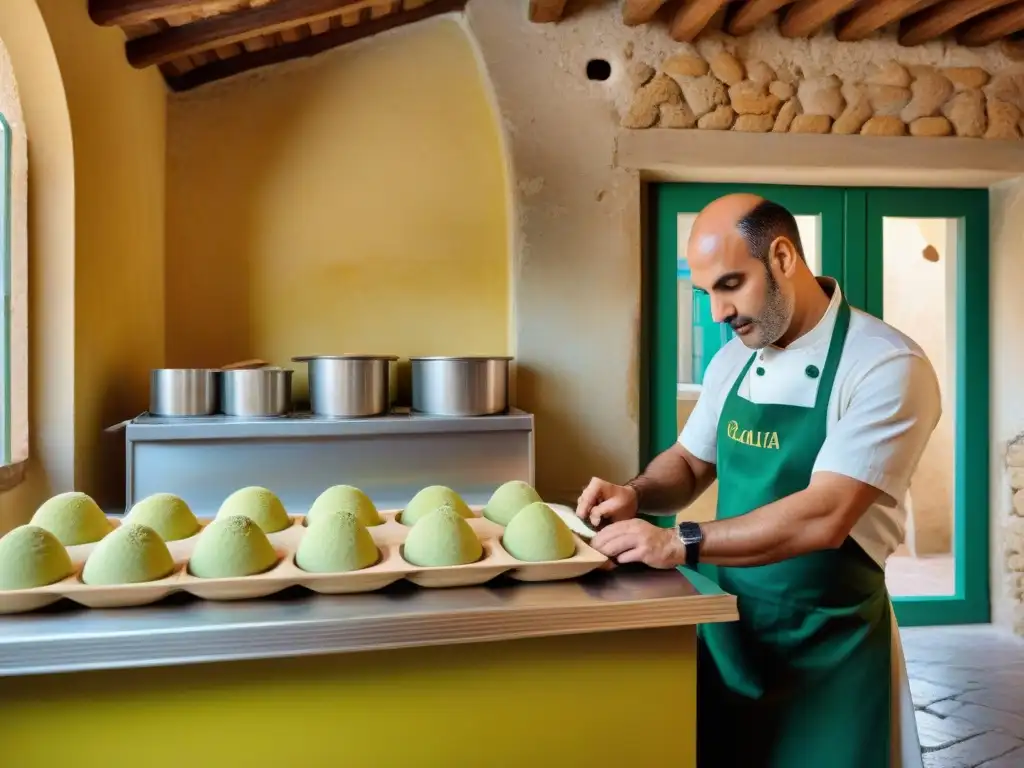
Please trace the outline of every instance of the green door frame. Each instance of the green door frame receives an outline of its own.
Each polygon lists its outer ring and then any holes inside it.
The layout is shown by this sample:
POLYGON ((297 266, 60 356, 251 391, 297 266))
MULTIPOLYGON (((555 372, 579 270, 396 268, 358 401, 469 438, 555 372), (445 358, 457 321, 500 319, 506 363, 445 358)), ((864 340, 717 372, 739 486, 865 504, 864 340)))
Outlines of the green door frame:
POLYGON ((881 318, 883 306, 883 218, 929 218, 954 219, 957 223, 955 306, 955 360, 953 549, 955 568, 955 593, 951 596, 899 596, 892 598, 899 623, 908 626, 989 622, 990 618, 989 583, 989 278, 989 205, 987 189, 905 189, 875 188, 863 190, 867 200, 866 252, 868 311, 881 318))
MULTIPOLYGON (((898 622, 905 626, 989 621, 988 550, 988 192, 983 189, 906 189, 819 187, 792 187, 768 184, 654 184, 648 194, 652 243, 645 261, 641 372, 645 379, 642 402, 641 461, 642 467, 677 439, 676 415, 678 327, 677 288, 677 214, 694 213, 719 196, 740 191, 760 194, 788 207, 795 215, 820 215, 822 273, 840 280, 850 304, 882 317, 882 221, 884 217, 956 218, 958 225, 955 443, 954 550, 957 588, 953 596, 893 597, 898 622), (985 511, 969 517, 968 509, 985 511)), ((658 525, 672 525, 672 518, 648 517, 658 525)))

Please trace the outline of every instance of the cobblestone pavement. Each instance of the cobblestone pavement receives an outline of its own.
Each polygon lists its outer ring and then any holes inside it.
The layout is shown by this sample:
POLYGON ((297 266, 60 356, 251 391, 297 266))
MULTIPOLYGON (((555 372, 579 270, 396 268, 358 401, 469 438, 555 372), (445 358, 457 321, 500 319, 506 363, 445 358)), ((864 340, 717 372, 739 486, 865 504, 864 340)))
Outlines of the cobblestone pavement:
POLYGON ((926 768, 1024 768, 1024 639, 986 625, 967 627, 906 628, 901 631, 926 768))

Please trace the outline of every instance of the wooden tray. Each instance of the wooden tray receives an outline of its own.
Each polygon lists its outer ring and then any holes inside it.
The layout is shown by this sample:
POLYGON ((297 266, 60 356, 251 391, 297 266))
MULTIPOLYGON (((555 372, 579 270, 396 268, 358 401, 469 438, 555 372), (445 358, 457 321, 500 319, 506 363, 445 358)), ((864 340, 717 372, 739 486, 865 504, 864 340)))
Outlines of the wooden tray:
MULTIPOLYGON (((292 526, 267 536, 278 554, 277 565, 262 573, 239 578, 198 578, 188 573, 188 562, 199 535, 167 543, 176 565, 174 572, 165 578, 150 582, 109 586, 87 585, 81 581, 81 571, 87 558, 98 543, 69 546, 67 550, 75 567, 73 574, 56 583, 31 589, 0 591, 0 615, 31 611, 65 598, 88 607, 105 608, 139 606, 156 602, 173 593, 184 591, 206 600, 242 600, 264 597, 294 586, 302 586, 321 594, 340 594, 375 591, 403 579, 423 587, 438 588, 481 585, 503 574, 520 581, 550 581, 576 578, 605 565, 608 560, 573 532, 577 552, 571 557, 560 561, 528 562, 515 559, 500 545, 504 527, 482 517, 479 507, 472 507, 475 517, 468 521, 482 543, 485 555, 476 563, 445 567, 419 567, 402 559, 401 549, 410 528, 395 520, 400 510, 381 511, 384 524, 368 528, 381 556, 375 565, 357 571, 327 574, 305 572, 295 565, 295 552, 306 531, 304 516, 292 516, 292 526)), ((115 526, 120 525, 120 518, 110 518, 115 526)))

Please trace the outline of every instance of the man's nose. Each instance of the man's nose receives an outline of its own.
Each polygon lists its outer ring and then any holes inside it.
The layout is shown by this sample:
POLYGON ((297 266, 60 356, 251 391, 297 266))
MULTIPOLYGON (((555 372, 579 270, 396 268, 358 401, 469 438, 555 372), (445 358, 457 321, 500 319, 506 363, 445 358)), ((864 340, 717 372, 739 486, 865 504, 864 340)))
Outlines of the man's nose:
POLYGON ((730 319, 736 315, 735 307, 729 302, 716 297, 712 294, 711 299, 711 309, 712 319, 717 323, 722 323, 730 319))

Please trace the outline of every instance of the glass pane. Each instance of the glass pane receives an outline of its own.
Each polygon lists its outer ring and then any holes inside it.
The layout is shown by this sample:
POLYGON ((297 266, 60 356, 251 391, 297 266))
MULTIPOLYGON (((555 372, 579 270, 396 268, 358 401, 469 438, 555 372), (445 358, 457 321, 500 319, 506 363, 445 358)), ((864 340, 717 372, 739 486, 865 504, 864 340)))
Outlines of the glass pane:
POLYGON ((815 275, 821 275, 821 216, 797 215, 795 217, 804 253, 805 260, 815 275))
POLYGON ((941 391, 943 414, 925 449, 905 499, 900 500, 905 507, 907 524, 906 541, 887 562, 886 579, 890 593, 895 596, 949 596, 955 594, 954 461, 955 364, 957 227, 956 219, 885 217, 882 228, 883 319, 919 344, 935 368, 941 391))
POLYGON ((678 329, 677 356, 677 382, 683 392, 686 386, 695 382, 693 366, 693 296, 686 254, 687 243, 696 214, 681 213, 677 215, 677 303, 678 329))

